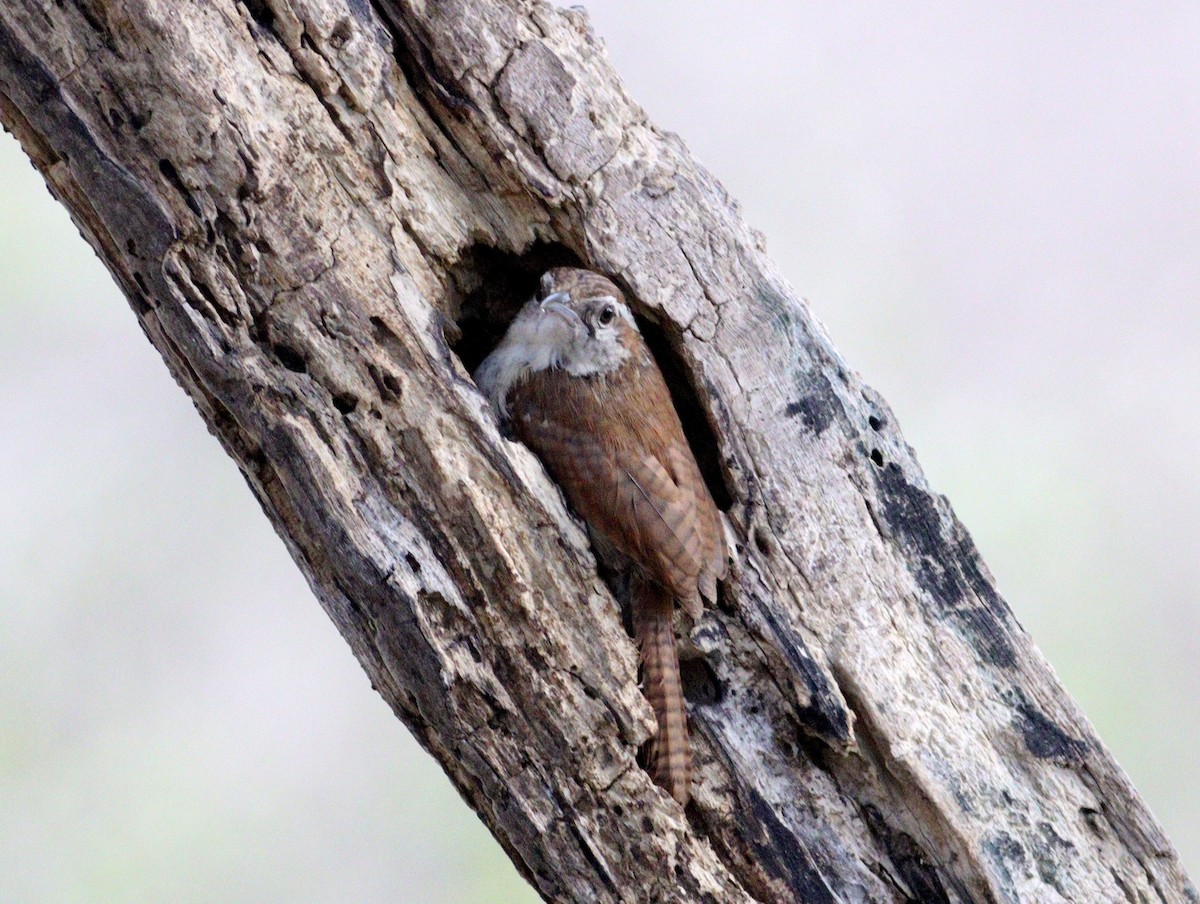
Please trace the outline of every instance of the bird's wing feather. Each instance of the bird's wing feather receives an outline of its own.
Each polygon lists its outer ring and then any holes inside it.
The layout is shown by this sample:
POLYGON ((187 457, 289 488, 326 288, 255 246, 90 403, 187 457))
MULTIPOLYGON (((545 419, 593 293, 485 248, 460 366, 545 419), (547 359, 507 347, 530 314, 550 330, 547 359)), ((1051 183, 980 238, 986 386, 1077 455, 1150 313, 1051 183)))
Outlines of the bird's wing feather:
POLYGON ((694 493, 679 486, 657 456, 625 448, 610 448, 592 432, 572 429, 540 410, 528 406, 518 416, 516 425, 522 438, 538 454, 580 515, 681 600, 696 596, 698 576, 704 566, 694 493))
POLYGON ((696 595, 697 580, 702 564, 697 554, 700 544, 694 498, 674 481, 657 457, 644 454, 617 453, 612 461, 618 511, 622 513, 624 524, 638 539, 638 561, 679 599, 688 600, 696 595))
POLYGON ((512 404, 516 432, 539 455, 580 516, 644 568, 650 577, 668 589, 698 617, 699 597, 714 599, 717 580, 724 576, 726 564, 725 537, 718 512, 684 436, 664 382, 655 367, 644 369, 635 387, 609 384, 607 404, 598 405, 584 395, 593 391, 585 382, 552 371, 534 376, 519 388, 512 404))
POLYGON ((704 481, 690 449, 675 444, 667 451, 673 463, 672 470, 680 487, 680 491, 692 500, 697 539, 696 554, 699 561, 699 591, 706 600, 716 601, 716 583, 727 575, 728 557, 725 534, 720 514, 704 481))

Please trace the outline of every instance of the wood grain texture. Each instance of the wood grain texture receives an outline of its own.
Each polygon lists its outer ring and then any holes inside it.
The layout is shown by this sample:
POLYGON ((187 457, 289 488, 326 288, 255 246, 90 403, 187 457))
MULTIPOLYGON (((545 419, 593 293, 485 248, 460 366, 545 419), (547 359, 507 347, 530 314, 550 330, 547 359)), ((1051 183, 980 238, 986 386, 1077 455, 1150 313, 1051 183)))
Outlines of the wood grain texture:
POLYGON ((168 0, 9 0, 0 7, 0 114, 128 296, 139 323, 245 477, 318 597, 385 699, 439 762, 545 899, 568 901, 1197 901, 1170 842, 1009 610, 950 505, 928 487, 886 404, 843 362, 718 183, 629 99, 583 14, 525 0, 223 0, 182 4, 168 0), (480 279, 481 246, 517 260, 540 240, 619 280, 661 330, 711 430, 738 549, 728 593, 697 625, 687 653, 716 687, 693 700, 694 792, 685 814, 634 762, 652 719, 636 685, 636 654, 584 535, 532 454, 503 437, 449 342, 480 279))

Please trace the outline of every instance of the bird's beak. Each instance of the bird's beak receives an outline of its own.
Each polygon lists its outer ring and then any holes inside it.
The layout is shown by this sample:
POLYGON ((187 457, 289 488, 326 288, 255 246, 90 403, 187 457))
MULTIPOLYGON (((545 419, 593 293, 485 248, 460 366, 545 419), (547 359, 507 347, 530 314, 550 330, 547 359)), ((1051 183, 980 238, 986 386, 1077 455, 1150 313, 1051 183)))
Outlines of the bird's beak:
POLYGON ((553 292, 540 302, 540 308, 542 312, 559 316, 573 329, 578 325, 583 326, 581 317, 568 305, 571 296, 566 292, 553 292))

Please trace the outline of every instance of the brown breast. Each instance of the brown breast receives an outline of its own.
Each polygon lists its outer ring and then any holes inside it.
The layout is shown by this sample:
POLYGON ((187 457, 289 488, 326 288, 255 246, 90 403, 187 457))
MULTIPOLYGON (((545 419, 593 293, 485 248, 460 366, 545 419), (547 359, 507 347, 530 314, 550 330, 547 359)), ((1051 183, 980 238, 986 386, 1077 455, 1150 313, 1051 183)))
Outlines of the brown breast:
POLYGON ((725 574, 726 552, 720 516, 699 471, 661 375, 639 335, 629 329, 627 338, 637 350, 616 372, 580 378, 555 369, 532 374, 510 392, 509 403, 516 433, 539 457, 566 494, 570 503, 589 524, 646 570, 649 576, 681 600, 715 596, 715 582, 725 574))

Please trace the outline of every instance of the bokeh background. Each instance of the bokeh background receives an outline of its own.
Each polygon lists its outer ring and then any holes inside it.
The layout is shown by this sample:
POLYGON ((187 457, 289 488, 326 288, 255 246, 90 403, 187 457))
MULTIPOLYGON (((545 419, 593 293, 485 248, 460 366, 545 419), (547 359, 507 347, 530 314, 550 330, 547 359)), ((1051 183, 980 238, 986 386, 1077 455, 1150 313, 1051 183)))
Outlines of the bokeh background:
MULTIPOLYGON (((891 402, 934 487, 950 496, 1013 607, 1157 813, 1193 871, 1200 868, 1200 608, 1200 296, 1200 6, 1176 1, 1153 4, 595 2, 587 7, 631 93, 724 181, 849 361, 891 402)), ((123 299, 8 135, 0 139, 0 902, 521 902, 535 900, 478 821, 381 701, 318 606, 238 476, 138 329, 123 299)))

